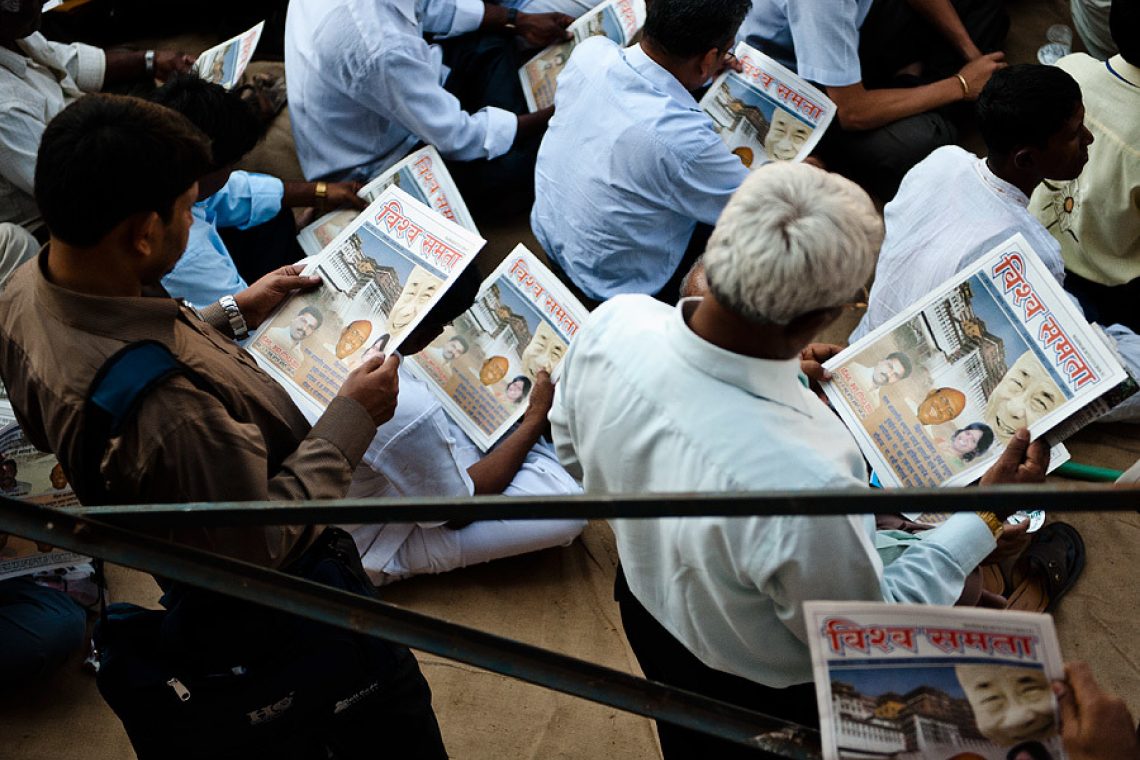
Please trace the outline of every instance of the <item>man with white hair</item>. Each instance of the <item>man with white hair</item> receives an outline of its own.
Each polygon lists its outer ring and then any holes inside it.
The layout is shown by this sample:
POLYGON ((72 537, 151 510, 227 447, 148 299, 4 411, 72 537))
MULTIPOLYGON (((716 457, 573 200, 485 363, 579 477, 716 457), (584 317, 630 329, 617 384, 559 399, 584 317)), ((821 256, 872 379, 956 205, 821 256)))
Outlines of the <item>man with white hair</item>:
MULTIPOLYGON (((722 212, 704 257, 709 294, 670 306, 644 295, 619 295, 595 310, 563 360, 550 420, 560 460, 590 493, 711 492, 867 487, 867 471, 854 438, 806 385, 799 360, 812 337, 833 321, 871 271, 883 227, 868 196, 850 181, 807 165, 779 163, 761 167, 746 180, 722 212)), ((814 599, 863 600, 953 604, 962 593, 964 579, 994 548, 1005 514, 958 513, 885 568, 874 551, 872 515, 613 520, 621 564, 614 589, 627 635, 646 676, 809 726, 818 720, 801 602, 814 599)), ((1022 430, 983 483, 1043 481, 1049 452, 1022 430)), ((658 724, 664 757, 756 757, 758 753, 687 730, 658 724)))

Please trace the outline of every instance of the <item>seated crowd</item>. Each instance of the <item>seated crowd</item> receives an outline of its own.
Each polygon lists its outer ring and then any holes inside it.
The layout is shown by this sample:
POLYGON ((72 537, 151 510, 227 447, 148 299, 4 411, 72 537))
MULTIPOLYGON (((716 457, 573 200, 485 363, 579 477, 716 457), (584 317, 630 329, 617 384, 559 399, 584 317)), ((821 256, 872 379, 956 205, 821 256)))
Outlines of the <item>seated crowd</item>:
MULTIPOLYGON (((306 182, 236 169, 263 136, 264 124, 242 95, 199 78, 182 52, 108 50, 49 41, 40 32, 41 0, 0 0, 0 377, 27 440, 55 455, 82 502, 136 504, 387 496, 552 495, 868 488, 870 472, 854 438, 819 394, 824 362, 841 348, 813 342, 875 278, 853 341, 875 329, 1014 233, 1021 233, 1090 321, 1102 323, 1129 371, 1140 377, 1140 139, 1140 3, 1114 0, 1107 22, 1115 52, 1105 61, 1077 52, 1051 66, 1005 63, 1001 49, 1009 23, 1001 0, 652 0, 639 41, 625 49, 602 35, 578 44, 559 77, 554 106, 528 113, 517 69, 537 49, 567 38, 566 27, 592 5, 582 0, 291 0, 284 29, 285 80, 296 151, 306 182), (369 350, 313 424, 239 343, 294 292, 323 286, 302 274, 294 209, 364 208, 360 186, 422 144, 436 147, 479 222, 528 217, 551 268, 593 311, 558 368, 540 363, 518 377, 522 421, 484 453, 401 359, 424 350, 475 302, 480 278, 469 266, 393 354, 369 350), (837 118, 806 162, 776 161, 750 171, 722 140, 695 95, 735 61, 730 49, 745 40, 820 87, 837 106, 837 118), (160 344, 182 369, 156 386, 95 451, 86 397, 109 360, 140 340, 160 344), (955 144, 961 127, 975 124, 987 148, 982 158, 955 144)), ((614 519, 619 560, 614 587, 625 633, 646 677, 808 726, 819 724, 802 602, 819 599, 1003 607, 1008 600, 981 585, 984 572, 1026 548, 1026 529, 1001 526, 1008 512, 958 513, 899 552, 884 552, 881 533, 908 525, 897 516, 614 519)), ((220 663, 255 651, 263 667, 312 671, 269 730, 232 730, 223 752, 212 735, 183 730, 172 749, 163 725, 109 681, 100 685, 141 757, 373 757, 378 733, 391 757, 447 758, 424 676, 406 647, 324 628, 166 583, 165 655, 220 663)), ((584 520, 169 528, 162 538, 366 594, 384 584, 574 542, 584 520)), ((39 679, 85 643, 85 611, 67 593, 24 577, 0 581, 0 690, 39 679)), ((1128 712, 1077 663, 1059 683, 1065 744, 1072 758, 1140 758, 1140 743, 1128 712)), ((1027 428, 1051 409, 1026 388, 1001 397, 1000 424, 960 429, 944 447, 1007 445, 981 483, 1043 483, 1051 453, 1027 428)), ((657 729, 666 759, 767 755, 661 722, 657 729)), ((901 352, 865 371, 869 393, 906 378, 913 368, 901 352)), ((309 307, 283 330, 297 347, 325 318, 309 307)), ((1112 419, 1140 423, 1140 394, 1113 410, 1112 419)), ((469 349, 458 335, 442 350, 447 361, 469 349)))

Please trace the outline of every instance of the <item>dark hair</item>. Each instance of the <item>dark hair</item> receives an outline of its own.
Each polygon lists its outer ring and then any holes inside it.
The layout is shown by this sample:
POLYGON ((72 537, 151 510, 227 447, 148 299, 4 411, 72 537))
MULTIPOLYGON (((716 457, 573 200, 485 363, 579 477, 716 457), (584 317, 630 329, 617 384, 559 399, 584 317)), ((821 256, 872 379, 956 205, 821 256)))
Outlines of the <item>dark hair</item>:
POLYGON ((318 329, 323 323, 323 315, 321 311, 314 306, 310 305, 301 309, 296 316, 308 314, 314 317, 317 322, 318 329))
MULTIPOLYGON (((476 267, 472 264, 466 267, 441 297, 438 303, 433 306, 425 319, 425 324, 433 325, 438 329, 451 322, 472 306, 478 294, 481 278, 476 267)), ((463 340, 465 350, 470 347, 463 340)))
POLYGON ((469 348, 469 343, 467 339, 461 335, 455 334, 449 338, 447 342, 451 342, 453 341, 459 343, 463 348, 465 353, 469 348))
POLYGON ((165 223, 170 221, 175 200, 210 170, 210 146, 202 133, 178 113, 137 98, 103 94, 84 96, 60 112, 47 126, 41 140, 35 172, 35 200, 51 234, 68 244, 80 247, 94 246, 126 218, 139 213, 158 213, 165 223))
POLYGON ((522 381, 523 385, 523 395, 525 396, 530 390, 532 386, 532 381, 527 375, 518 375, 511 380, 508 384, 508 386, 516 382, 522 381))
POLYGON ((1007 760, 1015 760, 1018 754, 1025 752, 1029 754, 1035 760, 1054 760, 1052 755, 1043 744, 1037 741, 1026 741, 1012 747, 1007 753, 1007 760))
POLYGON ((1133 66, 1140 66, 1140 3, 1135 0, 1113 0, 1109 15, 1109 28, 1110 34, 1122 57, 1133 66))
POLYGON ((1074 115, 1081 102, 1081 92, 1078 84, 1068 73, 1058 67, 1035 64, 1019 64, 995 71, 979 96, 977 103, 978 126, 990 154, 1005 156, 1012 154, 1018 147, 1029 146, 1044 148, 1050 137, 1057 133, 1074 115))
POLYGON ((973 451, 959 455, 963 462, 969 462, 986 452, 990 447, 994 440, 994 433, 991 427, 985 423, 975 422, 955 431, 951 437, 951 440, 960 433, 965 431, 976 430, 982 433, 973 451))
POLYGON ((150 95, 151 100, 181 113, 203 132, 211 141, 214 170, 234 164, 253 149, 264 134, 264 125, 251 105, 238 94, 190 73, 179 73, 150 95))
POLYGON ((903 373, 899 379, 903 379, 907 377, 911 374, 913 367, 911 359, 904 352, 894 352, 885 357, 887 360, 894 359, 898 361, 903 366, 903 373))
POLYGON ((751 0, 655 0, 649 5, 644 28, 644 36, 671 56, 685 58, 702 55, 712 48, 722 49, 731 45, 734 37, 751 6, 751 0))

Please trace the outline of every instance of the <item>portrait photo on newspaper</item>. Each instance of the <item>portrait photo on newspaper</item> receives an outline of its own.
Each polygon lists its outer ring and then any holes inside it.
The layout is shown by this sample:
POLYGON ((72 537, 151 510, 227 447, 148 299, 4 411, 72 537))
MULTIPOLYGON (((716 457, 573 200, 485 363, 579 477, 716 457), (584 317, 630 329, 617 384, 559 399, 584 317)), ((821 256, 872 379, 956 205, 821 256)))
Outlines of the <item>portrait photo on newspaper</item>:
POLYGON ((540 371, 554 372, 588 312, 526 247, 518 245, 482 285, 475 304, 451 324, 430 346, 409 360, 411 370, 427 382, 448 413, 485 452, 525 413, 530 392, 540 371))
POLYGON ((324 282, 315 290, 294 295, 256 332, 248 348, 262 367, 288 389, 302 410, 314 419, 331 401, 351 371, 364 362, 367 351, 392 353, 482 247, 483 239, 451 222, 395 186, 390 187, 347 228, 340 233, 326 249, 306 264, 305 275, 318 275, 324 282))
POLYGON ((1022 237, 1016 236, 998 246, 980 261, 825 364, 833 376, 823 387, 884 485, 923 486, 966 484, 978 478, 995 460, 1017 430, 1026 426, 1034 436, 1043 434, 1127 378, 1123 368, 1058 285, 1022 237))
POLYGON ((829 760, 1005 760, 1014 757, 1065 759, 1058 733, 1057 704, 1050 681, 1063 678, 1063 664, 1051 616, 998 610, 875 603, 807 602, 804 606, 817 693, 824 757, 829 760))

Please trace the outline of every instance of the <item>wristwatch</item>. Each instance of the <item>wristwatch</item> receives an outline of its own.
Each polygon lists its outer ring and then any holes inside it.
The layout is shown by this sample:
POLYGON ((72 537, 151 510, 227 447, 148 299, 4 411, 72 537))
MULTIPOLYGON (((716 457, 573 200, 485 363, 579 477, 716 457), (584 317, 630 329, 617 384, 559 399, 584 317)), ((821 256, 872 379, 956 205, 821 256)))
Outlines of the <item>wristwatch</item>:
POLYGON ((248 327, 242 314, 233 296, 229 295, 224 295, 219 299, 219 303, 227 317, 233 333, 235 340, 244 340, 249 334, 248 327))
POLYGON ((1004 522, 998 518, 995 513, 991 511, 979 512, 976 513, 985 523, 992 533, 995 539, 999 538, 1002 534, 1004 530, 1004 522))
POLYGON ((146 51, 144 56, 145 64, 145 69, 147 74, 153 76, 155 72, 155 61, 156 51, 152 49, 146 51))
POLYGON ((506 21, 504 28, 511 30, 516 30, 517 26, 518 8, 507 8, 507 14, 506 21))

